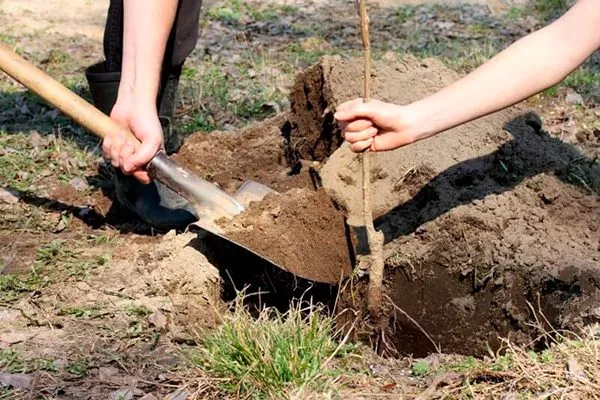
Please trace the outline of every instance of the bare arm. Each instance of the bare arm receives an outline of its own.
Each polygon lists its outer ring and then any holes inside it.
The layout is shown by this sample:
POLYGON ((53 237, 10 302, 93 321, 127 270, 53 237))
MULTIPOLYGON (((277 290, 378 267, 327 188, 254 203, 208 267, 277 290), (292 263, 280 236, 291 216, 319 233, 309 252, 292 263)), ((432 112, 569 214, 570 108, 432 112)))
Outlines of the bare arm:
POLYGON ((515 104, 559 82, 580 65, 600 46, 600 0, 580 0, 565 15, 552 24, 520 40, 465 77, 431 96, 406 106, 395 106, 379 102, 362 104, 355 100, 341 105, 336 114, 337 119, 347 124, 346 129, 347 140, 351 142, 356 152, 369 147, 373 150, 388 150, 422 139, 464 123, 515 104))
POLYGON ((178 0, 124 0, 124 41, 122 72, 117 101, 110 116, 129 127, 143 144, 135 153, 131 145, 125 143, 122 136, 117 133, 105 139, 103 146, 104 154, 115 167, 119 167, 127 174, 131 173, 143 182, 149 182, 149 176, 142 169, 151 159, 163 143, 162 131, 157 113, 156 104, 165 49, 177 10, 178 0))
POLYGON ((423 113, 423 119, 429 119, 428 123, 417 128, 421 134, 427 135, 442 131, 515 104, 558 83, 586 60, 600 45, 600 2, 596 0, 581 0, 561 18, 552 24, 518 41, 473 72, 449 87, 415 104, 415 113, 423 113))

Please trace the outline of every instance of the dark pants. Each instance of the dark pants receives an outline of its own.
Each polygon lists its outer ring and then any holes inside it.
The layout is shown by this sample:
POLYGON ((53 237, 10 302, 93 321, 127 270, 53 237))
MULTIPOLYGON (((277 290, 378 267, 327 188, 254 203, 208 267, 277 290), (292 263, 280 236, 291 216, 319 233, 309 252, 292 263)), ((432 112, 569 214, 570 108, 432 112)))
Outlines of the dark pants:
MULTIPOLYGON (((171 124, 179 78, 184 61, 197 44, 199 17, 202 0, 179 0, 178 7, 172 30, 169 37, 165 51, 159 92, 157 98, 157 105, 159 116, 164 129, 165 143, 166 148, 169 153, 177 151, 182 143, 182 137, 172 131, 171 124)), ((111 0, 108 12, 104 36, 104 45, 105 61, 93 65, 86 69, 86 74, 95 106, 103 112, 109 115, 116 101, 120 82, 123 46, 123 0, 111 0)))
MULTIPOLYGON (((163 69, 166 74, 171 73, 175 71, 180 70, 186 58, 194 48, 197 42, 200 9, 201 9, 202 0, 179 0, 178 7, 174 23, 167 45, 164 58, 163 69)), ((108 13, 104 36, 104 50, 106 62, 106 72, 119 72, 121 68, 123 45, 123 0, 111 0, 108 13)))

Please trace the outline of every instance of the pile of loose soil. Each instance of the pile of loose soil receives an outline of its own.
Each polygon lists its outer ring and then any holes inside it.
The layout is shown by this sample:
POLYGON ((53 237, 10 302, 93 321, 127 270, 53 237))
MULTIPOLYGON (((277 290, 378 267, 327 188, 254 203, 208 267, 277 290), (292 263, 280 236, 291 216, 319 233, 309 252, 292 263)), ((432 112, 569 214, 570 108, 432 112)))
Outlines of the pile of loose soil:
MULTIPOLYGON (((385 292, 388 297, 389 341, 399 352, 423 355, 435 349, 419 328, 398 309, 410 315, 445 352, 483 354, 500 346, 499 336, 526 342, 539 335, 538 329, 571 329, 600 319, 600 234, 600 201, 594 190, 600 188, 600 172, 577 148, 546 135, 537 116, 517 107, 462 126, 425 141, 392 152, 380 153, 373 157, 373 200, 377 226, 385 235, 386 272, 385 292), (530 321, 544 321, 534 328, 530 321)), ((334 282, 353 267, 355 249, 360 254, 365 248, 361 214, 360 167, 356 156, 347 149, 332 115, 337 104, 360 95, 362 88, 362 63, 354 59, 346 62, 328 57, 298 76, 291 95, 292 112, 237 133, 197 134, 184 147, 177 159, 231 192, 245 179, 255 179, 282 192, 254 205, 225 226, 234 239, 270 258, 301 277, 334 282), (340 207, 345 211, 348 225, 344 224, 340 207)), ((438 62, 407 59, 398 63, 375 63, 373 71, 373 97, 402 104, 424 97, 458 78, 438 62)), ((367 278, 356 278, 342 294, 341 306, 364 310, 367 278)))
POLYGON ((343 212, 323 189, 318 190, 321 180, 315 168, 319 164, 303 160, 292 165, 286 161, 286 133, 290 125, 288 113, 251 126, 239 132, 216 132, 206 135, 201 133, 191 136, 174 159, 200 176, 218 185, 231 194, 246 180, 254 180, 265 184, 280 193, 267 197, 264 201, 252 203, 246 212, 230 221, 219 221, 223 234, 297 276, 315 281, 336 284, 349 275, 352 267, 352 247, 348 243, 349 238, 343 212))
POLYGON ((178 153, 172 158, 199 176, 219 186, 231 194, 246 180, 254 180, 264 184, 279 192, 283 192, 292 188, 312 187, 309 175, 310 168, 301 168, 301 165, 294 170, 289 167, 284 154, 284 138, 282 132, 288 124, 289 115, 284 113, 265 121, 256 123, 240 131, 215 132, 208 134, 200 132, 189 137, 178 153))
POLYGON ((300 277, 321 282, 338 283, 350 275, 352 263, 352 248, 345 224, 344 212, 338 208, 323 189, 311 193, 304 189, 293 189, 281 195, 270 195, 265 201, 252 203, 246 212, 223 224, 227 236, 260 254, 268 255, 269 259, 287 271, 300 277))

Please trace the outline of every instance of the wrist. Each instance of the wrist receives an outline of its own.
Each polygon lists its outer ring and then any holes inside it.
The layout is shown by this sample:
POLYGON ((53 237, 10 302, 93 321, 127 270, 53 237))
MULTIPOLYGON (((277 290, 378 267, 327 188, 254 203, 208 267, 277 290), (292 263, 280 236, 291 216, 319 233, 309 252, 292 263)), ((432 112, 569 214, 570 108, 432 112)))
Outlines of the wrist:
POLYGON ((158 94, 159 77, 154 78, 141 76, 136 74, 133 76, 127 74, 123 74, 119 85, 118 94, 118 99, 125 102, 148 106, 155 105, 158 94))
POLYGON ((415 142, 426 138, 436 133, 433 123, 433 116, 429 107, 421 101, 418 101, 405 106, 404 117, 402 118, 405 125, 403 131, 413 138, 415 142))
POLYGON ((156 110, 156 101, 157 93, 151 90, 135 87, 122 83, 119 87, 116 103, 119 107, 125 107, 131 110, 156 110))

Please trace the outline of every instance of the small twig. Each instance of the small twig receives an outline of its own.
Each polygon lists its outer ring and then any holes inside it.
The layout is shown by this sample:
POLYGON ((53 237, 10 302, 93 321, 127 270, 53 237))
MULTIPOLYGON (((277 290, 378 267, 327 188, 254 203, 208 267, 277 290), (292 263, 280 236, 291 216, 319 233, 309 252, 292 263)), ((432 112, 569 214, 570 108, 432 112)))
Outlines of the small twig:
MULTIPOLYGON (((361 154, 362 174, 362 185, 363 201, 364 223, 366 230, 370 253, 369 279, 368 300, 368 309, 381 330, 383 321, 382 314, 382 293, 384 262, 383 259, 383 234, 375 230, 373 222, 371 199, 370 176, 370 157, 368 149, 361 154)), ((369 19, 366 4, 366 0, 357 0, 358 4, 360 27, 364 53, 364 94, 363 98, 364 102, 368 102, 371 97, 371 57, 369 33, 369 19)))

